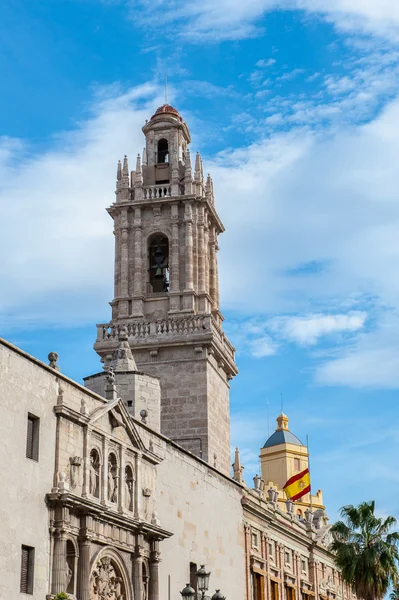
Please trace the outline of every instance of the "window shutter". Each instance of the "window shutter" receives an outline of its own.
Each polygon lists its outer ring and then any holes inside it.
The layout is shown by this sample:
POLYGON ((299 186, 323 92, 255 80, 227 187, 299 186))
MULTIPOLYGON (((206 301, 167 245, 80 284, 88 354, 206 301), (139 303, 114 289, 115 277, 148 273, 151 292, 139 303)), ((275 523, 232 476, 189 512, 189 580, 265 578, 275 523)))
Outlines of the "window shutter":
POLYGON ((27 430, 27 435, 26 456, 31 459, 35 457, 33 457, 33 444, 34 424, 34 420, 30 417, 28 417, 27 430))
POLYGON ((28 579, 29 557, 29 549, 23 545, 21 555, 21 567, 20 590, 21 593, 28 593, 28 579))

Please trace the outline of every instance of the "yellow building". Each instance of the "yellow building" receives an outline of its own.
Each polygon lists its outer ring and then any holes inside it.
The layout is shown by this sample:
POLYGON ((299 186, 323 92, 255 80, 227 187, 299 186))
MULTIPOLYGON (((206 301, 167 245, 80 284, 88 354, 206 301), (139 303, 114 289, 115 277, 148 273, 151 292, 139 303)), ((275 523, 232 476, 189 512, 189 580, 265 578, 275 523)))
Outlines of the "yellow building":
MULTIPOLYGON (((283 490, 285 484, 291 477, 303 471, 309 467, 309 457, 308 448, 289 430, 288 423, 288 416, 283 413, 277 419, 277 429, 268 439, 262 449, 260 454, 262 478, 265 483, 266 490, 273 488, 278 491, 278 499, 280 507, 285 510, 286 495, 283 490)), ((298 515, 302 516, 307 508, 318 509, 324 509, 322 491, 319 489, 315 495, 307 494, 295 502, 295 511, 298 515)))

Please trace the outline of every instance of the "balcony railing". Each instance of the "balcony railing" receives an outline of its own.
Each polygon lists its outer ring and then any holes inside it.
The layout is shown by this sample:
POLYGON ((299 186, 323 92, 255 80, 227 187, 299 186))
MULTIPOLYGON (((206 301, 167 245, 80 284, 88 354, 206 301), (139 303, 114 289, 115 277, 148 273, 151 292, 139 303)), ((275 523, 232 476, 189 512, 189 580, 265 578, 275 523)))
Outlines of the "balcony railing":
POLYGON ((144 199, 153 199, 160 198, 171 197, 171 185, 155 185, 153 186, 147 186, 143 188, 144 195, 144 199))

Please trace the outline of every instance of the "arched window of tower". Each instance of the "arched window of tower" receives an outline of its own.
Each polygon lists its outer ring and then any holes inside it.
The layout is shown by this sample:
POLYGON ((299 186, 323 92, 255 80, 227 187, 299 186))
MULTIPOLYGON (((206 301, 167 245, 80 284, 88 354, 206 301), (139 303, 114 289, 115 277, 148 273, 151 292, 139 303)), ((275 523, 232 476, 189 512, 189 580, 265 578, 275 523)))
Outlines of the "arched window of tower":
POLYGON ((169 162, 169 160, 168 141, 163 138, 158 141, 157 163, 165 163, 169 162))
POLYGON ((169 242, 167 237, 159 232, 150 236, 148 243, 148 270, 149 276, 147 293, 148 295, 157 294, 164 294, 168 292, 169 288, 169 242))

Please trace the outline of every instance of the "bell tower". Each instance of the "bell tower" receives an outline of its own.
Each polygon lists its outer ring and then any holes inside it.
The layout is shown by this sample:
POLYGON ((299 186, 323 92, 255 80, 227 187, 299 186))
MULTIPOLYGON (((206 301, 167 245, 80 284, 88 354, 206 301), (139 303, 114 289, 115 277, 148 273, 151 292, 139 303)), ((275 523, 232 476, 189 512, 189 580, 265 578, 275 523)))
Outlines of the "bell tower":
POLYGON ((188 128, 177 110, 168 104, 160 107, 144 125, 145 145, 142 159, 138 154, 135 171, 129 172, 127 156, 118 164, 115 202, 107 209, 114 222, 115 248, 114 294, 111 323, 97 325, 98 334, 94 347, 107 367, 117 346, 120 329, 126 327, 129 342, 139 370, 160 378, 161 392, 161 432, 225 473, 230 472, 230 428, 229 381, 237 372, 234 349, 222 330, 223 318, 220 311, 218 265, 218 235, 225 231, 215 208, 212 178, 204 180, 202 160, 198 152, 192 162, 189 146, 191 140, 188 128))

